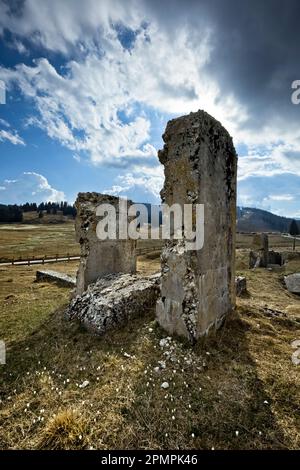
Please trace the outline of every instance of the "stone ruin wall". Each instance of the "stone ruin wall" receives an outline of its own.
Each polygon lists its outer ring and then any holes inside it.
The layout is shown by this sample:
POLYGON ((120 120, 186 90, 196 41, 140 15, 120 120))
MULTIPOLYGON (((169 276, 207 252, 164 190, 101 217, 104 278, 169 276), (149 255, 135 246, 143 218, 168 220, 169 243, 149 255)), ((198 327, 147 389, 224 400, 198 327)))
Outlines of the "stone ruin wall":
POLYGON ((168 241, 162 251, 161 282, 161 296, 157 304, 157 319, 161 326, 171 334, 177 334, 186 337, 193 342, 206 333, 212 325, 219 326, 226 314, 232 310, 235 304, 235 235, 236 213, 236 184, 237 156, 230 136, 220 123, 202 110, 170 121, 163 136, 165 146, 158 154, 160 162, 164 165, 165 183, 161 192, 162 200, 170 206, 175 203, 183 204, 194 203, 204 204, 204 247, 197 251, 186 251, 184 241, 168 241))
POLYGON ((97 217, 95 208, 101 203, 109 203, 118 206, 119 198, 95 193, 79 193, 76 203, 77 212, 76 225, 77 239, 81 246, 81 259, 77 279, 76 296, 71 303, 67 312, 68 318, 77 318, 87 327, 99 334, 140 314, 145 310, 145 299, 152 308, 156 302, 156 313, 158 322, 169 333, 187 337, 192 343, 207 332, 211 326, 219 326, 225 316, 235 306, 235 278, 234 273, 236 206, 236 175, 237 157, 230 136, 220 123, 202 110, 170 121, 163 136, 165 145, 158 155, 165 171, 165 184, 161 193, 163 202, 169 204, 201 203, 205 206, 204 247, 197 251, 185 251, 185 241, 167 241, 163 249, 161 259, 161 289, 159 294, 159 277, 144 278, 130 274, 136 272, 136 240, 112 240, 100 241, 96 234, 97 217))
MULTIPOLYGON (((128 239, 126 240, 99 240, 96 231, 96 227, 99 219, 96 215, 96 209, 99 204, 106 203, 112 204, 116 209, 118 221, 119 198, 112 196, 94 193, 79 193, 75 203, 77 214, 75 222, 76 238, 80 244, 81 250, 81 256, 79 269, 77 274, 76 291, 76 295, 82 294, 91 283, 95 282, 98 278, 111 273, 136 273, 136 241, 128 239)), ((133 202, 127 201, 128 206, 133 202)))

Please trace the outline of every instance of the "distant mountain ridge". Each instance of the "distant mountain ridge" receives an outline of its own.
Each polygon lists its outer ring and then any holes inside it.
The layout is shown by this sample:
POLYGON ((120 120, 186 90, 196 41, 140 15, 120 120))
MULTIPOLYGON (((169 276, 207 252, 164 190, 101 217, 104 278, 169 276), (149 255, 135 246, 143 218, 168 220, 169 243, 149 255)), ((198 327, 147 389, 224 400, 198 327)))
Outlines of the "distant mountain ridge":
MULTIPOLYGON (((237 206, 237 231, 242 232, 276 232, 285 233, 289 231, 290 223, 294 219, 276 215, 268 211, 260 209, 248 207, 241 207, 237 206)), ((161 205, 153 205, 148 203, 144 203, 147 209, 148 215, 148 220, 143 221, 146 222, 151 223, 151 210, 159 219, 159 223, 162 223, 161 205)), ((300 220, 296 220, 298 225, 300 231, 300 220)))
MULTIPOLYGON (((248 207, 237 207, 237 231, 244 232, 288 232, 290 224, 293 219, 281 216, 279 216, 265 210, 248 207)), ((299 228, 300 230, 300 221, 297 221, 299 228)))
MULTIPOLYGON (((0 223, 14 223, 18 222, 29 223, 33 223, 37 221, 44 223, 57 223, 62 222, 62 214, 66 218, 74 218, 76 211, 74 207, 64 203, 57 204, 43 203, 38 206, 35 204, 33 209, 28 203, 23 205, 8 205, 0 204, 0 223), (47 206, 51 205, 51 208, 47 206)), ((288 232, 292 218, 276 215, 268 211, 260 209, 248 207, 241 207, 237 206, 237 232, 288 232)), ((146 206, 147 214, 141 218, 142 223, 153 223, 154 226, 161 224, 162 220, 161 206, 148 203, 140 203, 146 206)), ((300 231, 300 219, 296 221, 300 231)))
MULTIPOLYGON (((260 209, 248 207, 241 207, 237 206, 237 231, 242 232, 275 232, 286 233, 289 231, 290 223, 294 219, 276 215, 268 211, 260 209)), ((148 215, 148 220, 143 221, 146 222, 151 223, 151 210, 159 219, 159 223, 162 223, 161 205, 153 205, 148 203, 144 203, 147 209, 148 215)), ((298 225, 300 231, 300 220, 296 220, 298 225)))

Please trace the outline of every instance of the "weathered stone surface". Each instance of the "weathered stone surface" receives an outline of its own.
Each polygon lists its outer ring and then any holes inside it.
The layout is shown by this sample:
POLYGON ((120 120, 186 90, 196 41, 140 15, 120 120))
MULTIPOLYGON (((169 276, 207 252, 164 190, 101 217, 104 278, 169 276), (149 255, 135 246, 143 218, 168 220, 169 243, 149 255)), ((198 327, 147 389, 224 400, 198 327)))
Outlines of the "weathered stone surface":
POLYGON ((284 281, 286 286, 289 291, 290 292, 296 294, 300 294, 300 273, 294 273, 296 274, 291 274, 287 276, 284 277, 284 281))
POLYGON ((252 244, 253 250, 250 251, 249 258, 249 268, 251 269, 255 268, 262 267, 266 268, 269 262, 268 257, 268 235, 265 233, 258 233, 254 234, 252 244))
POLYGON ((202 110, 170 121, 163 137, 165 143, 164 148, 158 154, 160 161, 164 166, 165 182, 161 194, 163 202, 170 206, 174 203, 182 205, 190 203, 205 204, 204 248, 194 251, 186 251, 186 241, 168 241, 162 251, 162 276, 161 295, 157 303, 157 317, 159 324, 171 334, 175 333, 187 337, 192 343, 206 333, 212 325, 219 326, 227 313, 231 311, 235 304, 235 283, 234 268, 236 209, 236 174, 237 156, 230 136, 220 123, 202 110))
POLYGON ((268 265, 277 265, 281 266, 283 263, 282 254, 273 250, 269 250, 268 255, 268 265))
POLYGON ((54 282, 58 284, 59 285, 67 287, 74 287, 76 284, 76 279, 68 275, 56 271, 48 270, 38 270, 36 273, 36 280, 42 282, 54 282))
MULTIPOLYGON (((119 198, 93 192, 95 193, 79 193, 75 204, 77 210, 77 214, 75 223, 76 237, 81 247, 81 257, 79 269, 77 275, 76 294, 82 294, 89 284, 94 282, 100 277, 110 273, 134 273, 136 270, 136 241, 131 239, 121 240, 99 240, 96 231, 97 224, 100 218, 96 216, 96 210, 99 204, 112 204, 116 209, 118 219, 119 198)), ((132 201, 128 201, 129 206, 132 201)))
POLYGON ((247 292, 247 290, 246 277, 242 276, 237 276, 235 279, 236 290, 236 294, 237 296, 241 296, 247 292))
POLYGON ((110 274, 99 279, 96 283, 89 285, 86 291, 81 295, 73 299, 66 313, 68 318, 73 319, 77 319, 88 329, 97 334, 102 335, 107 331, 115 328, 126 323, 135 317, 144 315, 149 309, 154 308, 154 306, 159 294, 159 284, 160 274, 147 277, 138 277, 137 275, 125 274, 110 274))

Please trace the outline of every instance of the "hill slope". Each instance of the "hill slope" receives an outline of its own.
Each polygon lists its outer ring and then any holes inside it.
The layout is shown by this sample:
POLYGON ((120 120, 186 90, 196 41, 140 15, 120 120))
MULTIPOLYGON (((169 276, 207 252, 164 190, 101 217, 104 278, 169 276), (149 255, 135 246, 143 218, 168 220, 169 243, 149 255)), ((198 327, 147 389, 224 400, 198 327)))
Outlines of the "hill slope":
MULTIPOLYGON (((290 224, 292 219, 281 216, 276 215, 264 210, 260 209, 253 208, 247 207, 237 207, 237 231, 246 232, 257 232, 261 231, 272 232, 288 232, 290 224)), ((299 230, 300 228, 300 222, 298 221, 299 230)))

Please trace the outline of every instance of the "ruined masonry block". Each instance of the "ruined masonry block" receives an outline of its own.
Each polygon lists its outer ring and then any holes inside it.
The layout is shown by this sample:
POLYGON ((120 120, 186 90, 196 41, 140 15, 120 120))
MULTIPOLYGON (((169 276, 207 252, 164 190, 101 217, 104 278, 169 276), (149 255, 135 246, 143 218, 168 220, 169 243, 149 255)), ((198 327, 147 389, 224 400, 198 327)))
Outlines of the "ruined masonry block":
MULTIPOLYGON (((96 208, 102 203, 115 205, 118 221, 119 209, 119 198, 112 196, 94 193, 79 193, 75 205, 77 210, 77 214, 75 223, 76 237, 81 247, 81 256, 79 269, 77 274, 76 293, 78 295, 83 293, 89 284, 93 283, 100 277, 112 273, 132 273, 136 272, 136 241, 128 239, 124 240, 100 240, 97 238, 96 229, 99 219, 96 215, 96 208)), ((131 201, 127 201, 128 205, 132 204, 131 201)))
POLYGON ((77 319, 89 330, 99 335, 103 335, 107 331, 123 325, 132 319, 144 315, 149 309, 153 309, 159 294, 159 282, 160 274, 147 277, 139 277, 135 275, 125 274, 111 274, 101 278, 95 283, 90 285, 87 289, 81 296, 77 296, 71 303, 66 313, 69 319, 77 319))
POLYGON ((260 267, 266 268, 268 264, 269 260, 268 261, 269 256, 268 245, 268 235, 265 233, 258 233, 253 236, 252 244, 253 250, 250 251, 249 256, 249 269, 260 267))
POLYGON ((160 162, 164 165, 165 181, 161 194, 163 202, 169 204, 178 203, 182 206, 188 203, 197 203, 204 204, 204 247, 199 251, 186 251, 184 241, 168 241, 162 251, 162 273, 161 296, 157 303, 156 313, 159 324, 171 334, 175 333, 186 337, 192 342, 207 333, 211 326, 219 327, 224 317, 235 307, 235 235, 236 213, 236 178, 237 156, 230 136, 220 123, 202 110, 182 117, 169 121, 163 138, 165 143, 164 148, 158 154, 160 162))
POLYGON ((283 260, 282 253, 274 251, 275 250, 270 250, 268 253, 268 266, 269 264, 273 265, 277 265, 282 266, 283 264, 283 260))

